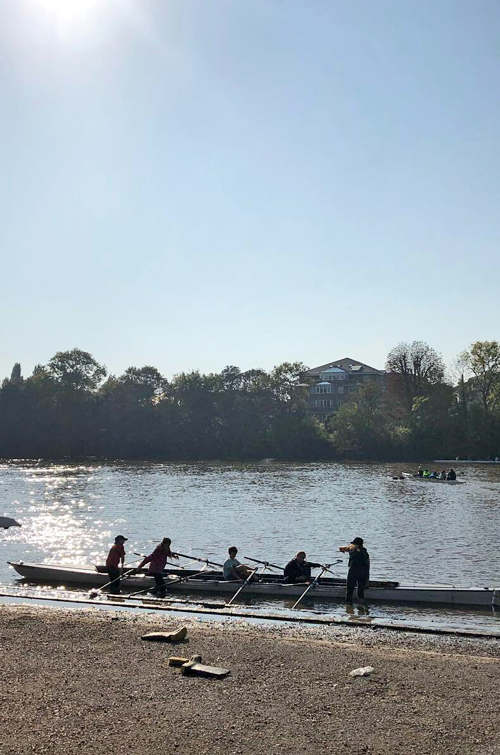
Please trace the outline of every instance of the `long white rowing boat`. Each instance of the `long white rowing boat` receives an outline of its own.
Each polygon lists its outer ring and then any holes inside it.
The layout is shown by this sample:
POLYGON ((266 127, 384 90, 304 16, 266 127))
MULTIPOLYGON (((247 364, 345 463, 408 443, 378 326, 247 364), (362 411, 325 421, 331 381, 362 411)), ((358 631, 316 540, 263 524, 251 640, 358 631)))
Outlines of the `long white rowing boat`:
POLYGON ((438 478, 426 477, 420 476, 415 474, 407 473, 402 472, 403 479, 410 479, 419 482, 425 482, 438 483, 452 485, 456 485, 465 484, 465 481, 457 480, 446 480, 438 478))
MULTIPOLYGON (((381 582, 373 581, 365 591, 366 600, 375 601, 480 606, 485 607, 500 606, 500 589, 496 591, 492 588, 459 587, 451 585, 405 585, 394 582, 381 582)), ((49 582, 80 584, 101 587, 110 581, 108 575, 90 567, 82 568, 48 564, 39 564, 20 562, 10 562, 15 571, 30 582, 49 582)), ((223 580, 220 572, 206 573, 202 576, 190 578, 188 570, 174 570, 164 574, 169 591, 210 593, 233 595, 242 583, 223 580), (185 581, 178 581, 181 574, 185 581)), ((250 583, 244 590, 249 594, 283 598, 292 598, 300 596, 304 590, 304 584, 283 584, 282 577, 271 575, 265 577, 265 581, 250 583)), ((314 587, 310 594, 315 600, 332 599, 343 599, 345 595, 345 580, 331 578, 322 578, 321 582, 314 587)), ((154 579, 145 572, 127 578, 123 583, 123 587, 130 589, 146 590, 154 586, 154 579)))
POLYGON ((433 463, 436 464, 448 464, 452 465, 459 464, 500 464, 500 459, 497 458, 493 460, 468 460, 470 459, 464 460, 459 459, 449 460, 434 460, 433 463))

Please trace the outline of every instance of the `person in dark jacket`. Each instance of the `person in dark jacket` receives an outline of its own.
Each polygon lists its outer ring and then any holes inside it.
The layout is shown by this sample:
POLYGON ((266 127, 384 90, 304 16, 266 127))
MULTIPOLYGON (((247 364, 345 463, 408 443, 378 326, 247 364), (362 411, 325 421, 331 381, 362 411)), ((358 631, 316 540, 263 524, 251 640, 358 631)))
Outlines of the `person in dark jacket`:
POLYGON ((456 475, 455 471, 451 468, 450 469, 447 476, 447 480, 456 480, 456 475))
POLYGON ((321 564, 306 561, 306 552, 300 551, 293 559, 289 561, 284 570, 284 584, 307 583, 312 582, 311 573, 311 569, 321 567, 321 564))
POLYGON ((364 603, 364 590, 369 580, 370 562, 369 555, 363 544, 364 542, 362 538, 356 536, 349 546, 344 546, 339 548, 340 551, 349 553, 349 560, 346 590, 346 603, 352 604, 354 588, 357 586, 358 603, 364 603))

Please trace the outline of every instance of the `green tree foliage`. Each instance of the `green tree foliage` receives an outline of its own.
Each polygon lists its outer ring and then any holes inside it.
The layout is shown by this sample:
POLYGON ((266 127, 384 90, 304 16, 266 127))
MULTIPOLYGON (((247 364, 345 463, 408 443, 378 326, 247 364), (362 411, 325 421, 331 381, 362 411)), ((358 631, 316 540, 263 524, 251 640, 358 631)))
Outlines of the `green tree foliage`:
MULTIPOLYGON (((341 456, 355 458, 370 458, 374 459, 387 458, 393 455, 395 448, 394 438, 398 436, 397 425, 386 411, 383 388, 373 383, 367 383, 358 390, 330 419, 327 424, 335 450, 341 456)), ((399 441, 403 439, 401 432, 399 432, 399 441)))
POLYGON ((99 385, 107 373, 106 368, 98 363, 89 353, 76 348, 68 351, 56 353, 49 362, 47 368, 51 377, 62 385, 66 389, 83 391, 96 390, 99 385))
POLYGON ((426 396, 432 386, 444 382, 445 366, 440 355, 426 343, 417 340, 412 343, 400 343, 389 352, 386 362, 386 369, 400 379, 395 382, 395 388, 397 387, 408 411, 412 410, 414 400, 418 397, 426 396))
POLYGON ((469 351, 464 351, 460 358, 473 375, 471 388, 480 398, 484 411, 488 414, 497 409, 500 403, 500 343, 496 341, 479 341, 472 344, 469 351))
POLYGON ((19 362, 16 362, 12 368, 10 380, 11 384, 18 385, 22 382, 21 365, 19 362))
POLYGON ((194 459, 225 458, 321 458, 331 456, 331 444, 325 429, 308 415, 302 389, 296 385, 299 373, 305 368, 301 363, 286 363, 269 372, 257 369, 242 372, 235 366, 226 367, 220 374, 180 373, 170 383, 152 366, 130 367, 119 377, 111 375, 102 383, 107 371, 87 352, 74 349, 68 352, 59 352, 44 366, 39 364, 28 379, 19 384, 8 381, 0 391, 0 456, 47 457, 151 458, 194 459))
POLYGON ((169 382, 154 366, 130 367, 121 375, 106 377, 106 369, 87 352, 76 349, 58 353, 45 365, 37 365, 30 376, 23 379, 18 364, 0 388, 0 457, 183 459, 321 459, 338 458, 419 460, 439 458, 500 456, 500 345, 496 342, 477 342, 457 362, 455 386, 445 381, 442 360, 429 346, 418 342, 410 346, 401 344, 389 354, 388 363, 393 368, 382 385, 364 382, 324 425, 310 416, 307 406, 308 386, 299 382, 306 369, 302 362, 284 363, 267 372, 261 369, 243 371, 231 364, 218 373, 185 372, 177 375, 169 382))

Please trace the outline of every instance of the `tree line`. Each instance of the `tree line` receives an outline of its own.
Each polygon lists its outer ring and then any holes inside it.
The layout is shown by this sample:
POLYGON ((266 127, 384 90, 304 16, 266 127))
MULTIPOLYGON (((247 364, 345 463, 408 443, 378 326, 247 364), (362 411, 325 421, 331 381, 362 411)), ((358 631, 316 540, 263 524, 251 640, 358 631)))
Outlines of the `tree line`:
POLYGON ((300 362, 282 364, 269 371, 258 369, 243 371, 232 365, 217 373, 183 372, 169 381, 153 366, 130 367, 120 376, 112 375, 88 353, 77 348, 56 353, 46 365, 37 365, 30 376, 24 378, 18 362, 0 387, 0 458, 199 459, 335 459, 350 458, 398 460, 466 457, 479 458, 500 455, 500 346, 499 342, 476 342, 458 358, 448 373, 441 357, 426 343, 400 344, 388 353, 384 385, 369 383, 362 385, 338 411, 321 424, 307 412, 307 387, 302 381, 306 366, 300 362))

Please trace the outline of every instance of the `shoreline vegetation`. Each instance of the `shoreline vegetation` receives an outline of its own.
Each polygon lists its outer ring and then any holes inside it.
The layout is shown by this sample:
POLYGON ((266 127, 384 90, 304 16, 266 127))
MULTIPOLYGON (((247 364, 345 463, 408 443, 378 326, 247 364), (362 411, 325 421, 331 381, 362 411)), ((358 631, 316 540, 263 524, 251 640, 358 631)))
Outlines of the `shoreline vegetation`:
POLYGON ((353 755, 461 755, 465 752, 498 753, 497 723, 499 702, 500 641, 441 638, 353 628, 318 629, 281 627, 265 628, 236 621, 216 623, 154 615, 141 616, 94 609, 76 610, 5 605, 0 605, 0 639, 4 652, 0 669, 2 696, 0 715, 3 754, 89 755, 98 752, 137 755, 167 749, 179 755, 235 755, 242 752, 264 755, 349 751, 353 755), (190 656, 200 653, 204 663, 228 668, 231 675, 222 681, 185 676, 168 666, 168 656, 190 656), (140 641, 147 631, 174 631, 187 625, 187 640, 174 646, 140 641), (370 665, 375 671, 368 677, 350 677, 351 670, 370 665))
POLYGON ((23 377, 20 363, 16 363, 0 389, 0 459, 66 459, 182 461, 249 461, 269 458, 286 461, 405 461, 466 458, 488 459, 500 456, 500 343, 493 341, 477 342, 457 358, 453 369, 447 369, 438 353, 425 343, 400 344, 387 355, 384 385, 365 382, 323 424, 309 414, 307 404, 310 386, 303 382, 306 366, 300 362, 284 363, 267 372, 257 368, 245 371, 230 365, 218 373, 203 374, 198 371, 176 375, 169 382, 154 366, 130 367, 120 376, 112 375, 87 352, 77 349, 56 353, 46 365, 37 365, 29 377, 23 377))

